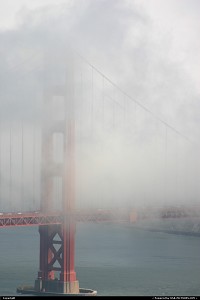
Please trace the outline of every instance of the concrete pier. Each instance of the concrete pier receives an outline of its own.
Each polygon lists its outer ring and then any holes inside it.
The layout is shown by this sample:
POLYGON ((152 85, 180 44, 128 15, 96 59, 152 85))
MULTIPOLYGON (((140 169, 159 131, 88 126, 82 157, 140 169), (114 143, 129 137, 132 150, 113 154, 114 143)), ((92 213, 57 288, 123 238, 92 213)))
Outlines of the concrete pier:
POLYGON ((37 291, 34 287, 30 286, 22 286, 17 288, 17 293, 22 294, 41 296, 77 296, 95 296, 97 295, 97 291, 90 289, 83 288, 79 288, 79 292, 77 293, 70 293, 56 292, 52 290, 53 291, 37 291))

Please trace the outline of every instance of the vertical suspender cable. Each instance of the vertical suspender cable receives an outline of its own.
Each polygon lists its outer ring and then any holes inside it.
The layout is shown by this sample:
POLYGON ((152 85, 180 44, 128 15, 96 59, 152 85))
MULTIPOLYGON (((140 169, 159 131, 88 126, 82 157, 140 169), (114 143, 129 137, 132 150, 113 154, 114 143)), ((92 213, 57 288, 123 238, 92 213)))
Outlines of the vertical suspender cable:
POLYGON ((123 102, 123 123, 124 123, 122 127, 124 131, 126 129, 126 125, 125 127, 126 121, 126 106, 127 104, 126 99, 126 95, 124 95, 123 102))
POLYGON ((184 195, 185 199, 183 200, 189 200, 187 199, 188 197, 188 186, 189 188, 188 183, 189 176, 188 167, 189 167, 188 162, 188 151, 187 146, 183 147, 185 148, 184 155, 184 163, 183 161, 184 167, 184 176, 185 174, 184 179, 184 195))
POLYGON ((83 94, 83 66, 81 63, 81 95, 80 100, 81 98, 80 113, 80 139, 82 143, 83 134, 83 130, 84 126, 83 128, 84 123, 83 116, 83 106, 84 108, 83 99, 84 99, 83 94))
POLYGON ((136 134, 137 130, 137 105, 136 102, 134 106, 136 107, 134 107, 135 113, 134 123, 135 131, 136 134))
POLYGON ((1 194, 2 186, 2 180, 1 175, 2 177, 1 168, 2 168, 1 159, 2 154, 1 147, 2 141, 1 143, 2 139, 2 132, 1 119, 0 122, 0 205, 2 205, 2 192, 1 194))
POLYGON ((36 204, 35 201, 35 125, 33 122, 33 177, 32 175, 33 179, 33 183, 31 184, 33 184, 32 189, 33 187, 33 207, 34 211, 36 209, 35 204, 36 204))
MULTIPOLYGON (((55 191, 54 195, 56 198, 56 202, 53 203, 60 203, 60 196, 59 181, 59 176, 57 176, 53 178, 55 179, 54 182, 54 187, 55 191)), ((55 141, 54 139, 55 144, 55 148, 54 148, 55 150, 54 159, 56 156, 57 160, 58 160, 60 152, 59 151, 59 142, 60 144, 59 136, 57 135, 55 135, 55 141)), ((54 200, 55 202, 55 199, 54 200)))
POLYGON ((165 150, 164 165, 164 182, 165 180, 164 184, 165 198, 166 202, 168 200, 167 197, 167 176, 168 178, 167 173, 167 159, 168 143, 168 129, 166 125, 165 128, 165 150))
POLYGON ((24 208, 24 177, 23 179, 24 175, 24 152, 23 154, 24 150, 24 137, 23 126, 23 122, 22 120, 21 129, 21 207, 24 208))
POLYGON ((112 106, 113 110, 113 127, 112 125, 114 131, 115 126, 115 89, 113 86, 113 108, 112 106))
MULTIPOLYGON (((80 152, 80 156, 82 156, 83 150, 83 131, 82 133, 83 127, 83 93, 83 66, 81 61, 80 77, 81 81, 80 92, 81 90, 80 101, 81 99, 80 111, 80 124, 79 128, 80 134, 80 144, 79 148, 80 152)), ((83 166, 82 163, 82 159, 80 159, 79 168, 79 173, 78 171, 79 177, 79 200, 80 198, 79 205, 80 209, 82 204, 81 198, 82 200, 82 175, 79 174, 82 174, 81 170, 83 166)))
MULTIPOLYGON (((154 169, 155 167, 156 172, 158 172, 159 160, 159 154, 158 137, 158 127, 157 120, 153 120, 155 121, 154 130, 155 130, 154 132, 153 155, 152 160, 153 158, 154 169)), ((155 197, 157 200, 159 195, 157 194, 158 188, 157 190, 158 183, 158 179, 157 175, 158 177, 157 173, 155 177, 154 175, 154 184, 155 190, 154 188, 155 193, 155 197)))
POLYGON ((93 66, 92 68, 92 75, 91 73, 92 79, 91 77, 92 83, 91 82, 92 86, 92 92, 91 107, 91 126, 92 140, 93 138, 94 130, 93 126, 94 128, 94 81, 93 66))
POLYGON ((102 77, 102 81, 103 79, 102 84, 102 103, 103 101, 102 108, 102 112, 103 126, 102 126, 104 131, 105 127, 105 101, 104 97, 105 89, 105 79, 103 75, 102 77))
POLYGON ((9 209, 13 210, 12 209, 12 139, 11 126, 11 122, 10 125, 10 173, 9 188, 9 209))

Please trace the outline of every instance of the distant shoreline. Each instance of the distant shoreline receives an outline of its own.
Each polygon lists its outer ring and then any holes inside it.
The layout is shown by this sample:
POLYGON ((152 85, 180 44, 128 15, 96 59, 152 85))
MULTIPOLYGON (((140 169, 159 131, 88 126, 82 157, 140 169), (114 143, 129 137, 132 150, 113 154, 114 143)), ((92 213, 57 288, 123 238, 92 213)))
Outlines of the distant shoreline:
POLYGON ((161 232, 171 234, 180 235, 184 235, 193 236, 200 237, 200 233, 194 232, 189 232, 174 230, 154 229, 143 228, 139 227, 142 229, 143 229, 154 232, 161 232))

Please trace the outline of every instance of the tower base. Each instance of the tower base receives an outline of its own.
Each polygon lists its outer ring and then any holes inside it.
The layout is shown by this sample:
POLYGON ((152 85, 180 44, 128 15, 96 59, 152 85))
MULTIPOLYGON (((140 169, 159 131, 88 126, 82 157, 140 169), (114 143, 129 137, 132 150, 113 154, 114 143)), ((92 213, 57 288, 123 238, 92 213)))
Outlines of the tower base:
POLYGON ((55 295, 62 296, 95 296, 97 295, 97 291, 89 289, 81 288, 79 288, 79 283, 78 281, 70 282, 64 282, 57 280, 41 280, 40 278, 35 280, 35 285, 34 287, 30 286, 22 286, 17 288, 17 293, 22 294, 36 295, 47 296, 57 296, 55 295))
POLYGON ((68 294, 66 293, 73 294, 79 294, 79 281, 65 282, 58 280, 43 280, 39 278, 35 280, 35 285, 34 290, 40 292, 50 292, 61 293, 68 294))
POLYGON ((81 288, 79 288, 79 293, 77 294, 68 293, 44 292, 41 291, 41 292, 35 290, 34 287, 28 286, 17 287, 17 293, 22 294, 41 296, 76 296, 95 296, 97 295, 97 291, 89 289, 81 288))

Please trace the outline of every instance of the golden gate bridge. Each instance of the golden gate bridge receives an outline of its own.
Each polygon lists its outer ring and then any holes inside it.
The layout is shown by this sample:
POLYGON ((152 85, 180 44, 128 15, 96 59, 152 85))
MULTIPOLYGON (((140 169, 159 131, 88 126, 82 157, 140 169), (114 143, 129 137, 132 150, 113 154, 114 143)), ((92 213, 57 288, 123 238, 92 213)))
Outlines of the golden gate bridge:
MULTIPOLYGON (((74 256, 76 222, 135 222, 146 202, 155 208, 159 202, 162 206, 160 217, 186 217, 189 210, 163 209, 164 205, 172 199, 170 203, 191 202, 191 207, 198 199, 200 190, 198 182, 199 168, 196 158, 199 149, 189 139, 136 100, 126 93, 95 67, 76 53, 67 50, 65 56, 49 52, 42 56, 37 53, 10 70, 11 74, 20 70, 10 90, 1 93, 0 155, 0 227, 21 226, 39 226, 40 240, 40 259, 38 275, 32 288, 18 288, 18 292, 43 295, 67 294, 74 295, 96 295, 96 291, 80 288, 76 277, 74 256), (59 272, 59 279, 55 280, 55 272, 59 272)), ((146 209, 144 217, 150 216, 150 210, 146 209)), ((199 208, 190 211, 190 215, 196 214, 199 208)))

